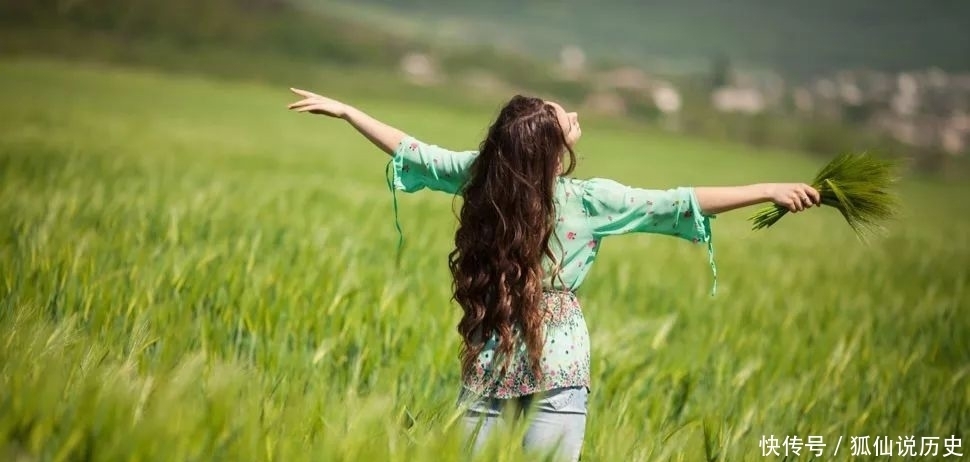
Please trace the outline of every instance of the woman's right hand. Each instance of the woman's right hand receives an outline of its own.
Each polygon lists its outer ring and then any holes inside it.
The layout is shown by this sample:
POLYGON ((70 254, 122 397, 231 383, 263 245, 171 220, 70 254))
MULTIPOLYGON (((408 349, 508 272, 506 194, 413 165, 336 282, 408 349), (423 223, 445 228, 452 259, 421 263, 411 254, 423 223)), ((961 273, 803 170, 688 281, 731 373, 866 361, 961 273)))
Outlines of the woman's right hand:
POLYGON ((304 98, 289 105, 288 109, 300 112, 308 112, 314 114, 320 114, 338 118, 344 118, 347 114, 348 110, 348 106, 344 103, 307 91, 293 88, 289 88, 292 92, 304 98))
POLYGON ((818 191, 809 185, 802 183, 775 183, 769 185, 768 191, 768 195, 773 203, 787 209, 791 212, 798 212, 814 206, 821 206, 821 197, 818 191))

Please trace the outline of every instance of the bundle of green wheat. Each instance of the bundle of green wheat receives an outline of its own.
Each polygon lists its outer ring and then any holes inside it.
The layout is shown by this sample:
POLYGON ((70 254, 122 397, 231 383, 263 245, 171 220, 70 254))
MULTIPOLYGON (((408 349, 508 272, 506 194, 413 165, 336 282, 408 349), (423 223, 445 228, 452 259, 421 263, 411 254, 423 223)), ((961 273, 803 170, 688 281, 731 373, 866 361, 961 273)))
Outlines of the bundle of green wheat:
MULTIPOLYGON (((867 154, 849 154, 839 155, 821 170, 810 185, 820 193, 822 205, 837 208, 859 237, 864 239, 866 234, 883 231, 882 222, 895 216, 899 203, 897 198, 890 189, 897 180, 896 173, 898 162, 877 158, 867 154)), ((789 211, 785 208, 777 205, 773 205, 760 210, 750 218, 754 223, 754 230, 770 227, 789 211)))

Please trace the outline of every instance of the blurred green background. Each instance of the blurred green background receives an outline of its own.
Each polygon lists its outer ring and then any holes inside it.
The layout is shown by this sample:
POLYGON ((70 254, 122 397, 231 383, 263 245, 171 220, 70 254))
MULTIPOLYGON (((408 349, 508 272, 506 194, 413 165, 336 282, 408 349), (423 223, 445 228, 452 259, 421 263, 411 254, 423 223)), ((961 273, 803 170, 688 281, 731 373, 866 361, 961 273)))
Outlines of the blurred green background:
MULTIPOLYGON (((832 209, 786 217, 771 230, 751 231, 751 209, 724 214, 713 223, 720 290, 712 299, 705 250, 659 236, 625 236, 606 243, 580 295, 593 340, 593 389, 583 460, 782 460, 783 456, 765 457, 761 439, 820 436, 828 459, 886 460, 877 443, 899 458, 913 440, 914 460, 938 460, 948 452, 966 454, 970 405, 970 229, 966 156, 970 122, 970 30, 966 2, 544 2, 218 0, 214 1, 2 0, 0 15, 0 220, 7 228, 0 241, 0 460, 465 460, 452 420, 457 388, 458 309, 451 301, 446 259, 455 225, 452 197, 427 192, 398 196, 406 245, 399 265, 384 156, 343 122, 289 113, 292 85, 341 99, 424 140, 455 149, 473 149, 499 107, 516 91, 554 98, 581 114, 578 177, 603 176, 646 188, 808 180, 838 152, 864 151, 905 159, 899 191, 904 207, 883 235, 863 245, 832 209)), ((482 460, 536 460, 518 452, 514 433, 501 436, 482 460)))
POLYGON ((873 150, 910 157, 919 170, 938 172, 964 160, 970 141, 970 11, 967 2, 942 0, 929 5, 913 1, 721 1, 646 2, 510 1, 474 2, 371 0, 350 3, 327 0, 214 0, 206 2, 145 0, 7 0, 0 6, 1 44, 4 54, 41 53, 288 84, 307 77, 317 68, 349 67, 389 72, 418 85, 478 95, 489 104, 515 90, 552 96, 593 113, 636 119, 691 135, 826 154, 849 150, 873 150))

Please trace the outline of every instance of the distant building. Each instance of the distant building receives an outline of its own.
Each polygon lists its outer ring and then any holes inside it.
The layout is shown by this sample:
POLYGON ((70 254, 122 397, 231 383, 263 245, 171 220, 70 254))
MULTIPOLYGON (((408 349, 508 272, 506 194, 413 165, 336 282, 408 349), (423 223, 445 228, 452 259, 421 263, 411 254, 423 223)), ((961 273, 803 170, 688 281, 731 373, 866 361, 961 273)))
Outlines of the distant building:
POLYGON ((966 154, 970 148, 970 74, 950 74, 936 68, 892 74, 873 70, 841 71, 830 77, 820 77, 807 86, 794 88, 791 94, 796 110, 839 121, 844 116, 846 108, 864 106, 866 126, 910 146, 940 149, 954 155, 966 154))
POLYGON ((670 85, 659 85, 653 89, 651 96, 655 105, 659 111, 665 114, 671 114, 679 112, 682 106, 682 100, 679 92, 670 85))
POLYGON ((627 112, 627 108, 625 100, 614 92, 608 91, 601 91, 590 94, 582 104, 583 110, 600 115, 617 116, 625 115, 627 112))
POLYGON ((814 107, 814 102, 812 94, 807 88, 799 87, 792 92, 792 97, 794 105, 797 111, 805 113, 809 113, 813 111, 814 107))
POLYGON ((715 109, 721 112, 755 114, 765 111, 766 103, 764 95, 756 89, 740 87, 724 87, 716 90, 711 94, 711 103, 715 109))
POLYGON ((582 49, 574 45, 563 46, 560 52, 559 66, 561 71, 567 76, 575 78, 583 74, 586 70, 586 56, 582 49))
POLYGON ((435 62, 427 54, 411 52, 402 57, 400 64, 400 68, 410 82, 421 85, 431 85, 439 83, 443 80, 442 76, 435 62))
POLYGON ((643 70, 633 67, 619 67, 601 74, 597 79, 597 83, 602 87, 627 90, 640 91, 645 91, 650 89, 651 80, 643 70))

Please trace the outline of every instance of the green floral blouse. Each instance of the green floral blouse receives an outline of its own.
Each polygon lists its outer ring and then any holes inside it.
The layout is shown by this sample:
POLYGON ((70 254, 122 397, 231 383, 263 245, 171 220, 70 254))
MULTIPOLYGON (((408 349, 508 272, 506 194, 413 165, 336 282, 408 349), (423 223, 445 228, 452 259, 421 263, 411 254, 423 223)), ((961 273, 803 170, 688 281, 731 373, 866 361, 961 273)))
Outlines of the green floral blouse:
MULTIPOLYGON (((543 358, 544 381, 532 376, 525 364, 524 345, 504 377, 492 377, 495 341, 488 342, 479 360, 479 367, 465 378, 465 386, 476 393, 497 398, 508 398, 566 386, 589 386, 589 337, 579 305, 571 294, 581 285, 599 251, 603 237, 632 233, 652 233, 677 237, 693 243, 707 243, 710 266, 714 275, 712 294, 716 291, 716 267, 714 263, 710 216, 701 212, 692 187, 681 187, 665 190, 653 190, 630 187, 609 179, 595 178, 586 180, 558 177, 554 201, 557 206, 557 226, 550 244, 554 252, 559 254, 560 278, 546 278, 546 307, 549 312, 543 358)), ((424 143, 412 137, 406 137, 395 150, 389 166, 391 191, 415 192, 425 189, 460 195, 470 167, 478 155, 476 151, 452 151, 424 143)), ((544 266, 549 272, 552 262, 546 261, 544 266)), ((397 207, 395 198, 395 220, 397 220, 397 207)))

